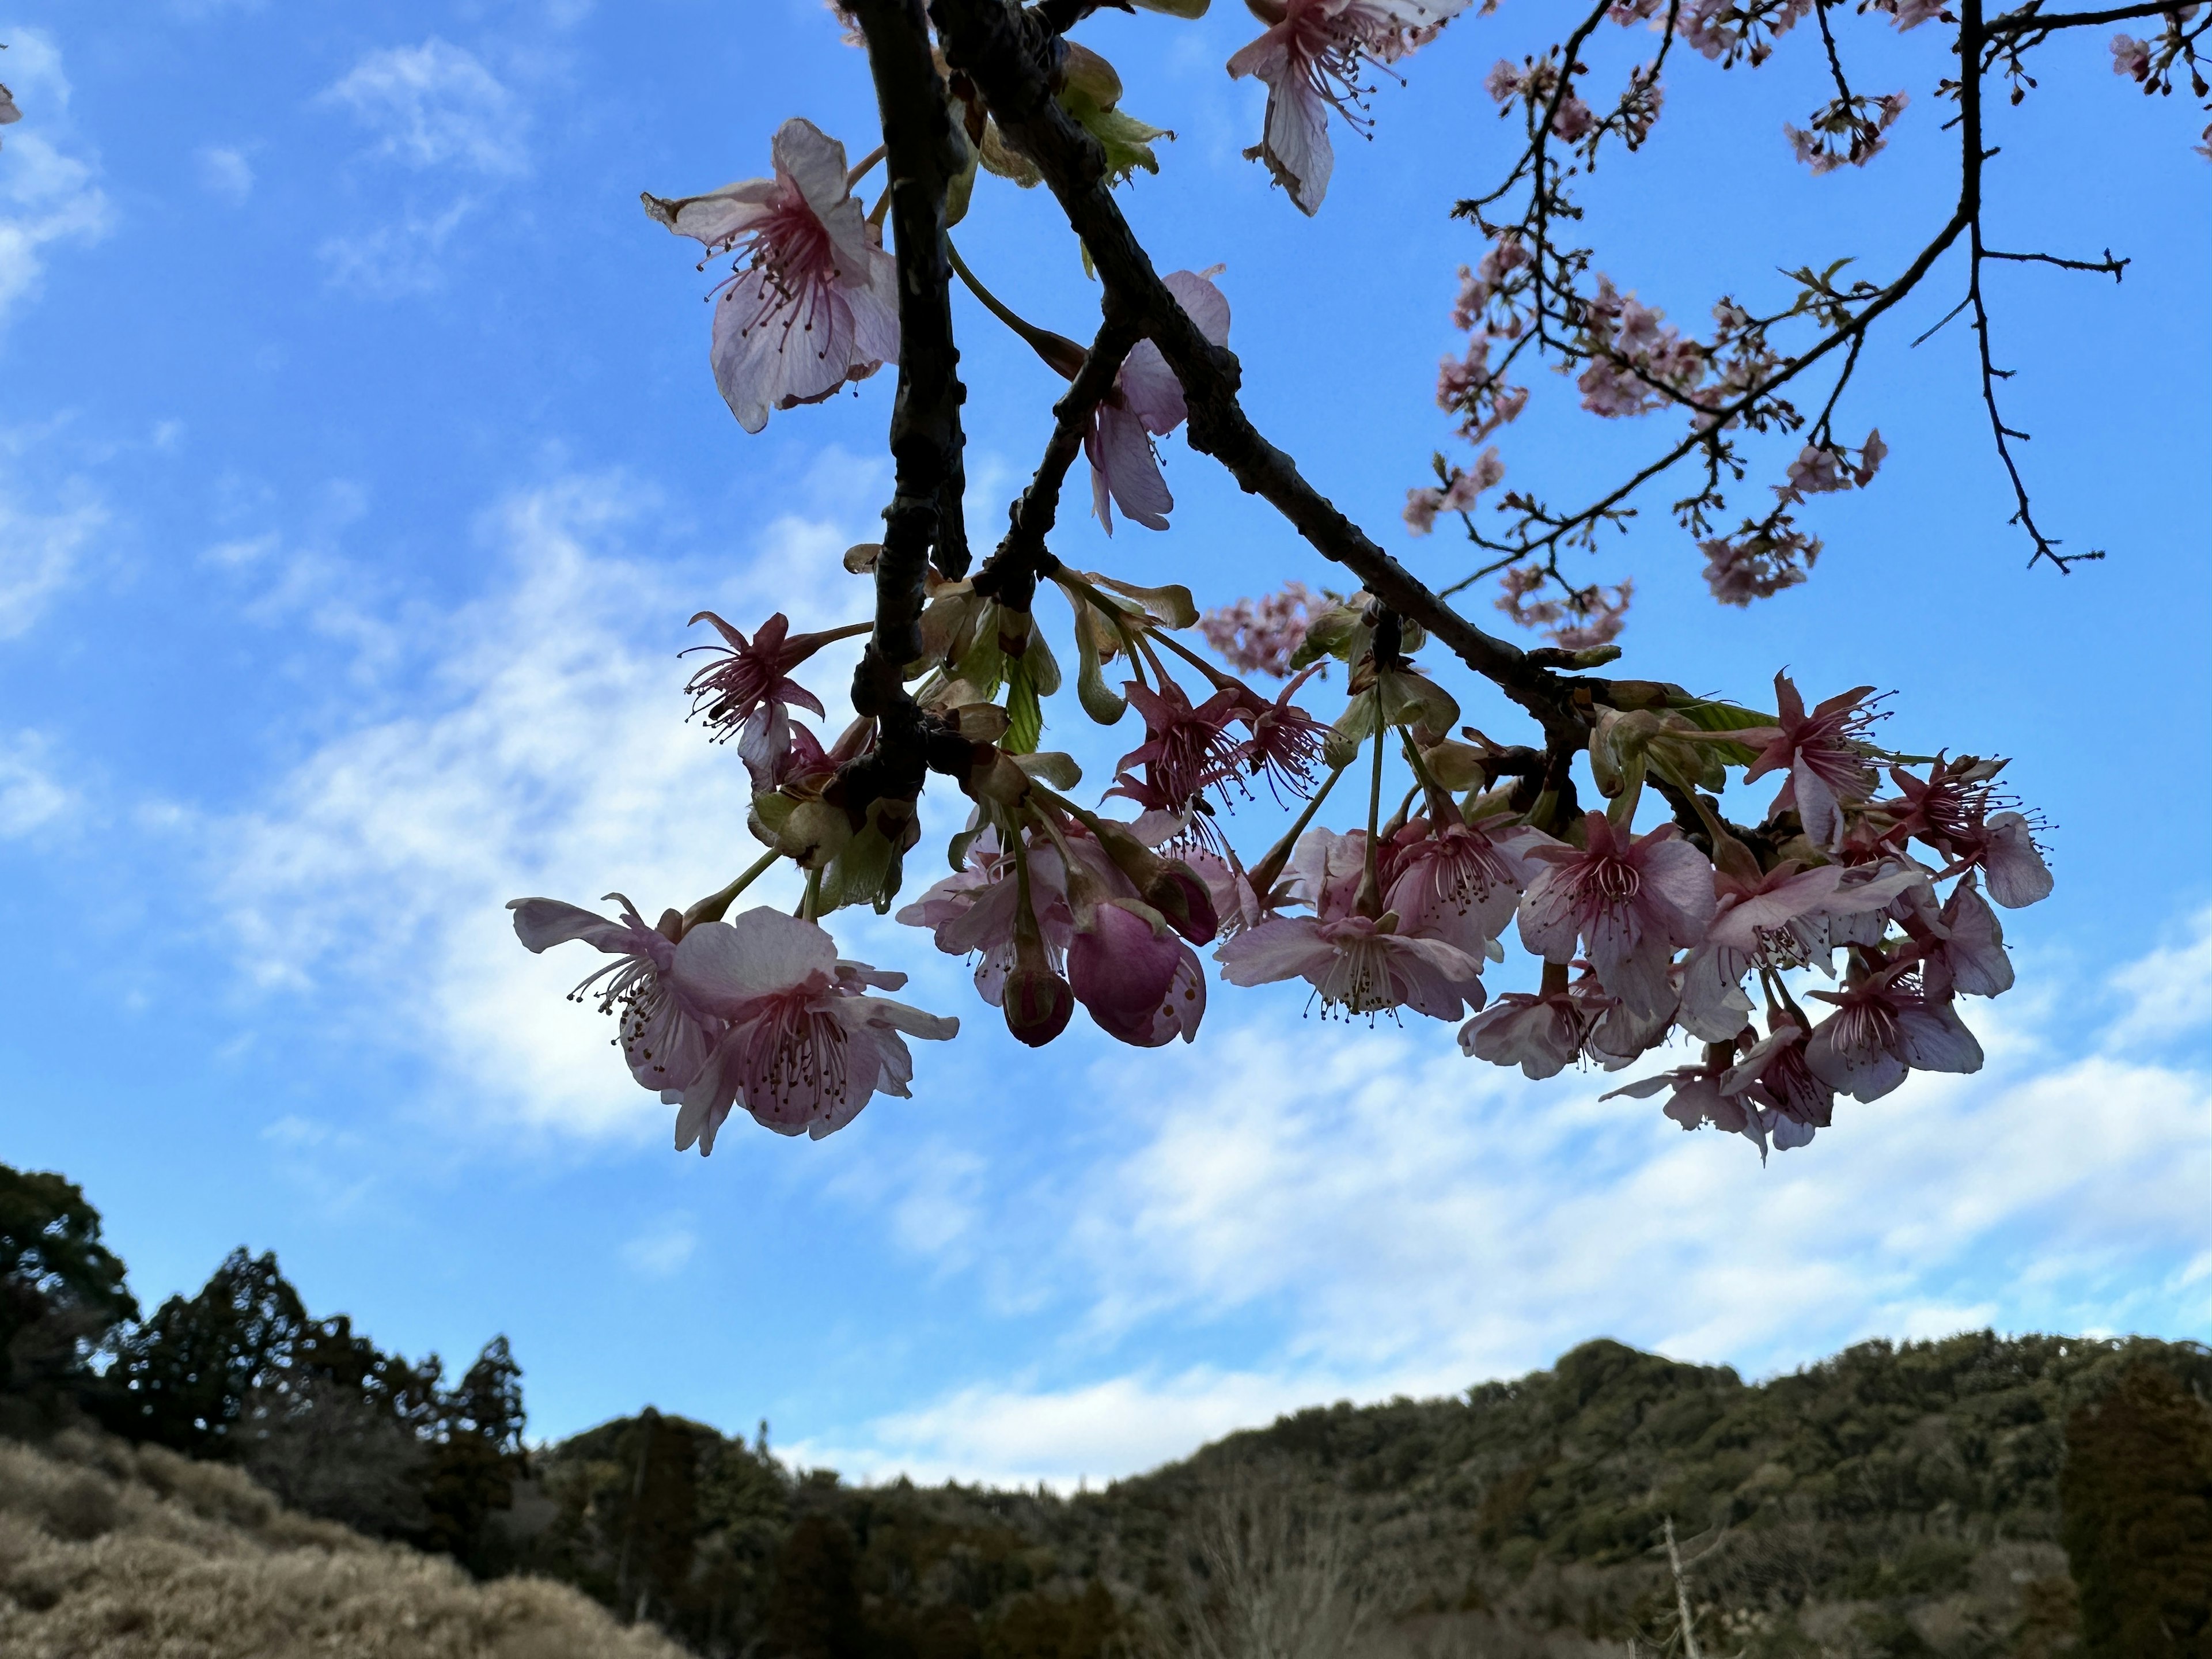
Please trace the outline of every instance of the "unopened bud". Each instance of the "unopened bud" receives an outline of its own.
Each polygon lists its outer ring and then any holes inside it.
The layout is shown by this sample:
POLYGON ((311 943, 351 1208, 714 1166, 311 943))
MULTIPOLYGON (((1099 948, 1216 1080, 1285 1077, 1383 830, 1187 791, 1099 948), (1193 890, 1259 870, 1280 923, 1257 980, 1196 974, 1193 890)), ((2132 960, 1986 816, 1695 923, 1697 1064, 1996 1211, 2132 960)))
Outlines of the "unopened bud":
POLYGON ((1190 866, 1180 860, 1160 860, 1158 872, 1142 889, 1146 900, 1161 913, 1172 927, 1192 945, 1202 945, 1212 942, 1218 933, 1218 921, 1209 888, 1190 866))
POLYGON ((1042 1047, 1062 1033, 1071 1018, 1076 1001, 1070 983, 1041 961, 1035 964, 1020 963, 1008 975, 1003 988, 1002 1007, 1008 1030, 1017 1040, 1030 1047, 1042 1047))

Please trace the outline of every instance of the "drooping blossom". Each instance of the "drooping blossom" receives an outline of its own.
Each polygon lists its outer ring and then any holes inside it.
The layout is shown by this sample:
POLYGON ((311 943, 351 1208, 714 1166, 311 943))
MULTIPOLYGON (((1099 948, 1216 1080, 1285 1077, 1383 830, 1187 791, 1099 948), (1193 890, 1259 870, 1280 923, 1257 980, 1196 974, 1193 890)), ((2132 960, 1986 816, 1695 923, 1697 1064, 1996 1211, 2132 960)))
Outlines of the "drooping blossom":
POLYGON ((534 954, 570 940, 581 940, 616 958, 587 976, 570 994, 573 1000, 597 1000, 599 1012, 618 1016, 617 1041, 638 1084, 654 1091, 685 1088, 699 1070, 722 1023, 712 1012, 672 981, 670 975, 684 927, 681 913, 665 911, 658 927, 647 927, 627 897, 612 894, 621 905, 621 918, 616 921, 561 901, 533 896, 508 902, 517 937, 534 954))
POLYGON ((1484 957, 1511 918, 1533 869, 1527 854, 1549 839, 1523 825, 1493 836, 1480 826, 1466 823, 1455 814, 1443 822, 1418 817, 1403 828, 1389 849, 1389 875, 1383 897, 1385 908, 1400 917, 1401 932, 1443 940, 1474 958, 1484 957))
POLYGON ((1633 1014, 1651 1018, 1672 1013, 1676 998, 1668 975, 1674 950, 1701 940, 1717 908, 1711 864, 1669 823, 1632 840, 1617 836, 1603 813, 1593 811, 1584 817, 1585 845, 1582 849, 1557 843, 1531 847, 1526 856, 1545 866, 1531 881, 1519 904, 1519 933, 1525 948, 1549 961, 1564 964, 1574 957, 1578 940, 1607 992, 1633 1014))
POLYGON ((2053 890, 2054 881, 2034 837, 2034 823, 2014 810, 1990 811, 1998 803, 1990 783, 2002 763, 1961 759, 1937 764, 1925 781, 1900 768, 1891 768, 1890 776, 1904 797, 1891 833, 1897 836, 1917 836, 1953 860, 1941 874, 1948 876, 1978 867, 1987 884, 1989 898, 2007 908, 2021 908, 2040 901, 2053 890))
POLYGON ((877 1092, 908 1097, 913 1063, 902 1036, 942 1040, 956 1036, 959 1023, 869 993, 901 988, 906 976, 840 959, 830 935, 817 925, 763 907, 748 910, 730 922, 702 923, 688 930, 677 947, 671 979, 681 994, 726 1023, 705 1061, 681 1092, 675 1145, 710 1152, 717 1130, 735 1105, 779 1133, 822 1138, 851 1121, 877 1092))
POLYGON ((1840 842, 1844 828, 1843 805, 1865 801, 1877 781, 1863 737, 1874 716, 1861 706, 1874 688, 1862 686, 1824 700, 1808 714, 1793 681, 1778 672, 1775 681, 1780 726, 1747 732, 1747 740, 1765 744, 1744 774, 1747 783, 1778 769, 1786 773, 1785 781, 1769 808, 1769 816, 1795 807, 1808 838, 1817 847, 1831 850, 1840 842))
MULTIPOLYGON (((1718 908, 1705 939, 1684 957, 1677 1018, 1686 1030, 1708 1042, 1727 1042, 1743 1028, 1752 1006, 1741 990, 1742 977, 1753 965, 1784 969, 1825 961, 1834 939, 1829 925, 1835 920, 1871 915, 1878 918, 1901 893, 1927 885, 1925 873, 1894 859, 1881 866, 1820 866, 1802 870, 1789 860, 1753 879, 1722 867, 1715 875, 1718 908)), ((1881 938, 1878 920, 1872 937, 1881 938)))
MULTIPOLYGON (((995 828, 986 828, 969 842, 966 868, 941 880, 896 914, 899 923, 932 929, 937 948, 951 955, 976 957, 973 975, 979 994, 990 1006, 1001 1006, 1007 976, 1015 968, 1020 884, 995 828)), ((1030 908, 1045 955, 1045 966, 1056 972, 1064 967, 1066 951, 1074 928, 1058 849, 1046 842, 1025 847, 1030 908)))
POLYGON ((1734 1074, 1729 1063, 1709 1061, 1697 1066, 1680 1067, 1613 1089, 1600 1097, 1605 1101, 1621 1097, 1646 1099, 1664 1091, 1669 1094, 1662 1113, 1686 1131, 1695 1131, 1708 1122, 1727 1133, 1744 1133, 1765 1150, 1765 1125, 1759 1105, 1744 1098, 1741 1084, 1732 1089, 1727 1085, 1734 1074))
POLYGON ((1814 1076, 1838 1092, 1867 1103, 1887 1094, 1903 1082, 1909 1069, 1966 1073, 1980 1069, 1984 1053, 1948 1000, 1930 1000, 1901 964, 1848 983, 1841 993, 1812 992, 1811 996, 1835 1004, 1838 1011, 1816 1026, 1806 1045, 1806 1060, 1814 1076))
POLYGON ((1249 693, 1237 686, 1224 687, 1195 707, 1177 683, 1164 676, 1157 690, 1134 680, 1125 686, 1126 696, 1145 720, 1145 741, 1120 759, 1116 785, 1107 792, 1139 801, 1139 805, 1179 814, 1191 813, 1209 791, 1218 791, 1236 779, 1243 745, 1231 729, 1249 693), (1131 775, 1141 769, 1142 788, 1133 787, 1131 775))
POLYGON ((1325 197, 1334 162, 1327 118, 1331 107, 1364 131, 1363 101, 1368 89, 1360 84, 1363 60, 1390 64, 1423 44, 1465 5, 1468 0, 1247 0, 1253 10, 1270 25, 1264 33, 1234 54, 1226 64, 1231 77, 1257 76, 1269 88, 1262 143, 1249 153, 1264 161, 1301 211, 1313 216, 1325 197))
POLYGON ((1543 1080, 1554 1076, 1581 1056, 1595 1019, 1610 1004, 1588 994, 1586 980, 1582 987, 1570 987, 1534 994, 1508 992, 1461 1027, 1457 1041, 1463 1054, 1498 1066, 1517 1066, 1529 1080, 1543 1080))
MULTIPOLYGON (((1117 374, 1112 392, 1097 406, 1083 444, 1091 468, 1094 511, 1108 534, 1113 533, 1115 505, 1133 521, 1154 531, 1165 530, 1173 500, 1162 473, 1152 440, 1173 432, 1188 416, 1182 386, 1156 344, 1146 338, 1130 350, 1117 374)), ((1216 344, 1226 344, 1231 321, 1227 301, 1206 274, 1180 270, 1162 279, 1204 337, 1216 344)))
POLYGON ((1237 717, 1250 733, 1237 751, 1237 763, 1248 775, 1264 775, 1279 799, 1285 793, 1301 799, 1311 793, 1332 728, 1306 711, 1293 700, 1306 681, 1322 671, 1322 664, 1313 664, 1299 672, 1272 702, 1247 693, 1238 708, 1237 717))
POLYGON ((702 718, 717 742, 738 736, 739 753, 757 776, 764 769, 771 774, 793 742, 787 709, 794 705, 822 716, 826 711, 816 696, 788 677, 790 672, 836 635, 828 633, 790 634, 787 617, 779 611, 761 624, 750 639, 713 611, 699 611, 690 621, 711 623, 724 640, 721 646, 693 647, 717 653, 717 659, 693 674, 684 689, 693 698, 693 717, 702 718))
POLYGON ((1291 659, 1301 645, 1316 607, 1313 596, 1302 582, 1292 581, 1259 599, 1239 599, 1234 604, 1206 612, 1199 625, 1207 643, 1237 671, 1286 678, 1293 672, 1291 659))
POLYGON ((1922 948, 1921 975, 1923 994, 1939 1001, 1957 994, 1994 997, 2012 988, 2015 975, 2004 947, 2001 921, 1978 891, 1973 873, 1969 872, 1960 878, 1942 906, 1934 930, 1940 935, 1922 948))
POLYGON ((1313 987, 1326 1012, 1371 1016, 1403 1006, 1436 1018, 1454 1019, 1484 1003, 1480 959, 1441 939, 1402 932, 1400 919, 1388 913, 1376 919, 1358 913, 1354 906, 1364 869, 1364 832, 1341 836, 1317 828, 1301 839, 1291 865, 1294 892, 1315 914, 1273 916, 1240 932, 1216 951, 1226 981, 1244 987, 1302 977, 1313 987))
POLYGON ((740 180, 704 196, 670 200, 644 196, 647 210, 674 233, 700 240, 710 256, 734 251, 739 268, 722 283, 714 303, 710 356, 718 386, 744 431, 763 430, 771 410, 823 400, 848 381, 866 379, 898 355, 896 266, 849 190, 844 146, 797 117, 780 126, 772 142, 773 178, 740 180))
POLYGON ((2140 82, 2148 79, 2150 73, 2150 48, 2147 42, 2123 33, 2115 34, 2109 44, 2114 73, 2140 82))

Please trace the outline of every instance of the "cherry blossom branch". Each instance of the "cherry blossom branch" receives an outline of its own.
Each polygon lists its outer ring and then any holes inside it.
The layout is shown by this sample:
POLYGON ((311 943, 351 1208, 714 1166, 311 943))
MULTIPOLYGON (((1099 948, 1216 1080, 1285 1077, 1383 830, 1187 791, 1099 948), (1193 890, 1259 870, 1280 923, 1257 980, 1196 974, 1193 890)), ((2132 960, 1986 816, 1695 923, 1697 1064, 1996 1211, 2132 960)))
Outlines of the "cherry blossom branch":
POLYGON ((876 562, 877 627, 855 685, 856 705, 863 714, 881 714, 904 698, 899 672, 921 654, 919 629, 926 569, 932 560, 947 575, 963 575, 969 559, 960 502, 964 482, 959 406, 965 394, 957 376, 945 245, 945 202, 949 183, 964 164, 964 152, 953 125, 920 0, 852 0, 864 33, 883 126, 898 271, 901 349, 889 445, 897 469, 894 500, 886 512, 883 553, 876 562))
POLYGON ((1218 459, 1244 488, 1273 505, 1320 553, 1352 571, 1380 603, 1425 629, 1553 729, 1576 729, 1567 685, 1520 650, 1475 627, 1438 598, 1303 477, 1292 459, 1257 432, 1237 399, 1242 373, 1233 353, 1206 340, 1163 283, 1108 190, 1104 154, 1096 141, 1053 100, 1049 76, 1064 47, 1046 21, 998 0, 933 0, 931 11, 952 64, 972 80, 1007 140, 1039 170, 1090 255, 1107 290, 1163 354, 1185 390, 1192 448, 1218 459))
POLYGON ((1027 610, 1038 577, 1050 574, 1058 563, 1044 544, 1054 524, 1060 491, 1098 406, 1110 393, 1121 366, 1140 337, 1134 322, 1124 315, 1115 290, 1109 290, 1105 301, 1106 318, 1067 391, 1054 406, 1054 427, 1032 480, 1010 508, 1010 530, 976 575, 975 587, 1017 610, 1027 610))
POLYGON ((882 124, 898 277, 900 338, 898 381, 888 441, 896 467, 895 489, 874 569, 876 613, 871 638, 854 672, 851 697, 857 714, 878 721, 875 744, 838 770, 842 804, 857 825, 877 801, 914 802, 929 768, 964 771, 968 744, 930 723, 904 688, 904 669, 924 653, 920 629, 928 568, 963 575, 969 561, 962 511, 964 471, 959 409, 965 394, 957 375, 945 243, 945 204, 950 182, 964 163, 920 0, 852 0, 865 40, 882 124))

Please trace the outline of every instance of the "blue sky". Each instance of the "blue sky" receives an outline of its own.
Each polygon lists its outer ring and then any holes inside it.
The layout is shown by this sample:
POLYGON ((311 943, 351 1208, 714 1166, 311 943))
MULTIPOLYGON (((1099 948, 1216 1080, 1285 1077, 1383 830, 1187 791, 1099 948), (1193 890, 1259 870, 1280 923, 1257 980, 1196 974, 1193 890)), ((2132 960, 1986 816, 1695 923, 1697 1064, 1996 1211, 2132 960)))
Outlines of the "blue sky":
MULTIPOLYGON (((2134 256, 2125 283, 2001 270, 1998 348, 2045 524, 2112 557, 2067 578, 2026 569, 1958 327, 1905 349, 1957 296, 1949 270, 1872 351, 1839 428, 1881 427, 1893 454, 1871 491, 1815 504, 1829 550, 1810 586, 1744 614, 1705 599, 1693 550, 1655 511, 1590 570, 1637 576, 1629 669, 1749 699, 1785 664, 1809 690, 1893 687, 1899 743, 2015 755, 2014 785, 2050 817, 2057 896, 2008 920, 2022 985, 1978 1020, 1991 1062, 1976 1079, 1921 1079, 1771 1165, 1574 1076, 1534 1086, 1461 1060, 1446 1030, 1323 1026, 1291 991, 1218 994, 1198 1048, 1139 1054, 1081 1031, 1031 1054, 982 1018, 920 1057, 917 1090, 819 1145, 731 1131, 709 1162, 667 1150, 668 1112, 627 1082, 599 1019, 561 1000, 586 963, 520 951, 501 903, 522 892, 684 903, 749 861, 741 769, 682 721, 684 619, 699 607, 832 623, 861 613, 837 558, 884 501, 890 376, 744 437, 706 373, 706 280, 635 202, 763 172, 768 134, 797 113, 866 149, 872 107, 864 69, 814 1, 285 7, 182 0, 0 17, 0 72, 27 113, 0 150, 0 902, 15 944, 0 1030, 0 1158, 82 1181, 148 1300, 195 1285, 232 1244, 275 1249, 317 1310, 349 1310, 385 1344, 463 1356, 496 1330, 514 1340, 538 1432, 560 1434, 652 1401, 857 1473, 1064 1480, 1130 1472, 1313 1400, 1445 1391, 1533 1367, 1599 1334, 1764 1375, 1858 1339, 1980 1326, 2208 1334, 2212 888, 2203 872, 2212 592, 2202 509, 2212 223, 2185 111, 2134 94, 2090 39, 2050 48, 2037 94, 2002 123, 1992 232, 2011 244, 2134 256)), ((1260 94, 1219 68, 1253 26, 1226 3, 1202 22, 1103 17, 1087 33, 1122 70, 1127 109, 1179 134, 1127 199, 1164 270, 1222 262, 1254 416, 1349 511, 1440 580, 1467 568, 1447 538, 1408 543, 1396 510, 1448 434, 1430 398, 1457 266, 1480 252, 1445 210, 1500 165, 1502 133, 1473 84, 1492 61, 1533 48, 1547 13, 1519 0, 1415 58, 1309 222, 1238 152, 1257 137, 1260 94)), ((1866 82, 1917 100, 1874 167, 1814 181, 1792 166, 1779 129, 1819 100, 1796 48, 1756 76, 1682 62, 1651 148, 1592 181, 1602 265, 1691 322, 1723 287, 1771 297, 1775 268, 1847 254, 1891 270, 1945 209, 1934 40, 1864 28, 1866 82)), ((1173 439, 1174 530, 1105 538, 1067 514, 1062 556, 1219 601, 1328 568, 1173 439)), ((1043 440, 1051 377, 964 301, 973 524, 994 526, 1043 440)), ((1009 301, 1080 337, 1096 301, 1046 199, 986 188, 960 244, 1009 301)), ((1550 385, 1504 448, 1513 481, 1571 495, 1659 436, 1569 414, 1550 385)), ((848 948, 914 973, 915 1001, 973 1016, 964 972, 913 932, 866 918, 848 948)), ((1468 716, 1502 737, 1512 716, 1469 689, 1468 716)), ((1112 739, 1073 734, 1096 779, 1112 739)))

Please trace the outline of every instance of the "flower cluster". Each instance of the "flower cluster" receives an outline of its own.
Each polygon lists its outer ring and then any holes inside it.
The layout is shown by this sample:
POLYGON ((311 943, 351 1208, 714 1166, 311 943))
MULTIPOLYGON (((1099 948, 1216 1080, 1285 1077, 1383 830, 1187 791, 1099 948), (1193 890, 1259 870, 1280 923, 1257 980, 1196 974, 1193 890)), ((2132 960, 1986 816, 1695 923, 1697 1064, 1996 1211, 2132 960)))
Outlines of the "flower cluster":
MULTIPOLYGON (((647 210, 731 266, 714 289, 709 357, 717 386, 746 432, 901 361, 897 495, 884 536, 843 560, 875 592, 872 617, 814 631, 701 611, 714 634, 685 685, 693 718, 743 763, 758 858, 717 891, 654 920, 618 894, 612 915, 543 896, 514 901, 514 927, 531 951, 581 943, 601 957, 571 994, 607 1016, 632 1079, 675 1110, 675 1144, 708 1152, 736 1111, 781 1134, 829 1135, 914 1078, 913 1039, 950 1039, 958 1022, 895 1000, 905 977, 841 955, 830 925, 859 906, 927 933, 1022 1045, 1048 1045, 1076 1021, 1136 1048, 1197 1038, 1210 985, 1297 984, 1322 1018, 1449 1020, 1465 1055, 1541 1079, 1573 1067, 1647 1073, 1613 1091, 1778 1150, 1805 1146, 1846 1101, 1880 1098, 1915 1071, 1972 1072, 1983 1059, 1963 1010, 2013 983, 2000 915, 2051 890, 2035 821, 1997 787, 2003 762, 1884 748, 1882 702, 1858 686, 1809 704, 1785 674, 1761 711, 1654 680, 1605 679, 1634 586, 1571 580, 1558 556, 1627 519, 1635 483, 1693 456, 1706 482, 1675 506, 1717 599, 1739 606, 1802 581, 1821 548, 1790 516, 1813 497, 1868 487, 1887 454, 1878 430, 1853 447, 1833 435, 1837 394, 1798 410, 1797 372, 1836 345, 1845 379, 1883 289, 1838 264, 1796 271, 1788 307, 1762 315, 1724 296, 1700 338, 1557 239, 1581 213, 1565 187, 1616 136, 1635 149, 1661 114, 1666 42, 1608 104, 1573 50, 1497 63, 1483 84, 1502 115, 1521 114, 1527 149, 1499 192, 1459 204, 1485 240, 1451 307, 1465 346, 1440 364, 1436 396, 1474 453, 1406 494, 1404 524, 1419 536, 1455 517, 1502 584, 1498 609, 1553 644, 1523 654, 1497 647, 1355 531, 1242 420, 1220 266, 1167 274, 1085 226, 1084 252, 1104 284, 1099 355, 1014 313, 951 246, 884 247, 892 185, 866 204, 854 191, 888 154, 907 233, 910 185, 957 227, 985 175, 1069 197, 1067 149, 1038 142, 1039 122, 1089 134, 1082 183, 1110 191, 1159 166, 1154 129, 1121 111, 1121 76, 1096 51, 1054 39, 1048 107, 1027 81, 1018 122, 949 3, 924 18, 943 52, 870 66, 943 100, 943 141, 927 158, 881 147, 849 167, 844 145, 800 118, 775 131, 769 173, 647 210), (1075 455, 1087 458, 1096 520, 1166 531, 1174 506, 1157 446, 1199 415, 1206 449, 1376 591, 1318 594, 1297 584, 1201 614, 1187 587, 1074 568, 1049 542, 1075 455), (961 517, 960 392, 942 330, 946 270, 1069 384, 1042 461, 995 552, 975 565, 961 517), (1686 428, 1672 456, 1581 513, 1554 512, 1515 483, 1492 438, 1527 407, 1526 355, 1559 368, 1585 411, 1612 421, 1672 410, 1686 428), (1538 747, 1499 743, 1462 721, 1417 617, 1536 719, 1538 747), (1128 732, 1103 788, 1045 738, 1065 689, 1089 721, 1128 732), (1747 434, 1785 441, 1772 511, 1722 531, 1747 434), (932 778, 966 797, 941 877, 915 893, 907 881, 932 778), (846 724, 799 677, 830 647, 865 635, 846 724), (1829 343, 1790 359, 1779 331, 1809 318, 1829 343), (795 902, 738 904, 769 872, 784 872, 795 902), (1246 834, 1254 807, 1293 818, 1264 846, 1246 834)), ((1370 68, 1387 70, 1429 41, 1468 0, 1247 0, 1264 27, 1226 66, 1267 88, 1260 159, 1303 213, 1320 208, 1333 173, 1332 120, 1367 130, 1370 68)), ((1613 0, 1614 22, 1650 25, 1723 66, 1761 64, 1814 0, 1613 0)), ((1906 99, 1853 95, 1830 41, 1836 97, 1789 140, 1816 173, 1871 158, 1906 99)), ((2155 43, 2115 39, 2114 69, 2154 89, 2197 59, 2185 8, 2155 43)), ((1907 29, 1937 14, 1936 0, 1872 0, 1907 29)), ((849 39, 866 47, 877 21, 827 0, 849 39)), ((1196 16, 1206 0, 1139 0, 1144 9, 1196 16)), ((1021 25, 1056 35, 1070 26, 1045 7, 1021 25)))

